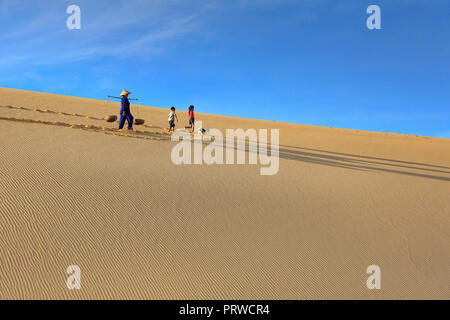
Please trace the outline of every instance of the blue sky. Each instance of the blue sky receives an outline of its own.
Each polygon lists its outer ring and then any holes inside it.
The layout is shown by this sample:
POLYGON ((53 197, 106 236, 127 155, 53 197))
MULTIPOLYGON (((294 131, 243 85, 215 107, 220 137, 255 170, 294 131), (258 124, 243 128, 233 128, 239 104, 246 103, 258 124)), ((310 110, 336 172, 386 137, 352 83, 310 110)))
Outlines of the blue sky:
POLYGON ((0 38, 2 45, 0 56, 0 86, 100 99, 105 99, 107 94, 118 94, 125 88, 132 91, 146 105, 184 109, 194 103, 198 112, 325 126, 443 137, 450 138, 450 2, 446 0, 400 0, 378 1, 350 0, 181 0, 0 0, 0 38), (380 5, 382 12, 382 30, 366 29, 366 8, 372 4, 380 5), (66 29, 67 7, 73 4, 81 6, 82 30, 66 29))

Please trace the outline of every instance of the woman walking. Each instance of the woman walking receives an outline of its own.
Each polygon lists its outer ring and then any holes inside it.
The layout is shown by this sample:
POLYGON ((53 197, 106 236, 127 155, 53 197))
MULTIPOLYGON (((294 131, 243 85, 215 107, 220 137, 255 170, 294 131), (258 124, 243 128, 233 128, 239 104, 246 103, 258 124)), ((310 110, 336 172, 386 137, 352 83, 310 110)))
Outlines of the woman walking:
POLYGON ((120 113, 119 130, 122 130, 126 120, 128 123, 128 130, 133 130, 133 126, 134 118, 131 113, 130 108, 130 103, 128 99, 128 95, 132 93, 126 90, 123 90, 123 91, 120 96, 121 96, 121 109, 120 113))

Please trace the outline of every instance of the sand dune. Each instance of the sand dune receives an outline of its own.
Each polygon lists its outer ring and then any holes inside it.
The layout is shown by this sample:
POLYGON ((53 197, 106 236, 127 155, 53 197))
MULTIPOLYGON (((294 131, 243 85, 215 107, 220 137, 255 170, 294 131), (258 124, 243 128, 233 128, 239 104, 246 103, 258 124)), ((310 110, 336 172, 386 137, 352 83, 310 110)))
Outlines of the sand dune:
MULTIPOLYGON (((107 123, 104 118, 118 113, 119 107, 117 103, 0 88, 0 123, 2 136, 0 143, 0 299, 317 299, 448 298, 450 237, 450 139, 442 139, 329 128, 197 114, 207 128, 255 128, 280 129, 280 170, 276 176, 261 176, 258 165, 173 165, 169 156, 174 145, 165 131, 168 110, 146 107, 139 108, 139 118, 146 119, 146 125, 137 127, 134 133, 116 131, 117 123, 107 123), (366 268, 374 263, 382 269, 382 290, 371 291, 366 288, 366 268), (82 270, 82 290, 68 290, 66 268, 77 264, 82 270)), ((181 126, 187 124, 187 113, 179 112, 181 126)))

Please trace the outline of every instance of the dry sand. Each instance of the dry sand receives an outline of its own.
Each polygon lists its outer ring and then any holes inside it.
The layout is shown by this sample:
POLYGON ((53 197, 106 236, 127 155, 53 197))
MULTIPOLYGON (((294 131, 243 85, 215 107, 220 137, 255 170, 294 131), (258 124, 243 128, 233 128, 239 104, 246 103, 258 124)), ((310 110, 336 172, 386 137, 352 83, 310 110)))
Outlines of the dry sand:
MULTIPOLYGON (((115 132, 117 124, 101 121, 104 116, 118 114, 119 104, 115 103, 0 88, 0 299, 129 299, 335 299, 428 298, 449 299, 450 200, 450 140, 329 128, 197 114, 207 128, 280 128, 280 172, 273 176, 261 176, 258 165, 174 166, 169 158, 173 144, 162 130, 166 125, 168 109, 141 108, 139 118, 147 119, 147 127, 137 127, 141 132, 131 134, 115 132), (369 291, 366 287, 366 268, 371 264, 380 265, 382 273, 382 290, 369 291), (82 290, 69 291, 66 287, 68 265, 79 265, 82 271, 82 290)), ((179 111, 180 125, 187 123, 187 114, 179 111)))

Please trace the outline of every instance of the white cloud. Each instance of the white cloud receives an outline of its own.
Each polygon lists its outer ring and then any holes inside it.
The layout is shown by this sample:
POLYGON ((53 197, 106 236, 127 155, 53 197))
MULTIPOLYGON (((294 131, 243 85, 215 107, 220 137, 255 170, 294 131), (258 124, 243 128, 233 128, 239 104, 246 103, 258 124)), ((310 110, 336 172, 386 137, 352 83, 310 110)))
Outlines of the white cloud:
POLYGON ((147 57, 152 54, 157 54, 164 50, 172 39, 199 31, 205 11, 212 8, 206 4, 214 2, 210 0, 166 1, 161 0, 107 1, 103 0, 95 1, 80 0, 76 3, 81 7, 82 19, 82 29, 73 31, 66 30, 65 21, 68 16, 65 11, 66 7, 72 3, 67 1, 44 1, 29 3, 22 0, 6 1, 1 4, 1 12, 5 25, 0 36, 0 41, 4 42, 9 50, 4 50, 0 59, 0 65, 6 65, 12 63, 27 63, 31 65, 54 64, 84 60, 95 57, 110 56, 122 58, 142 55, 147 57))

